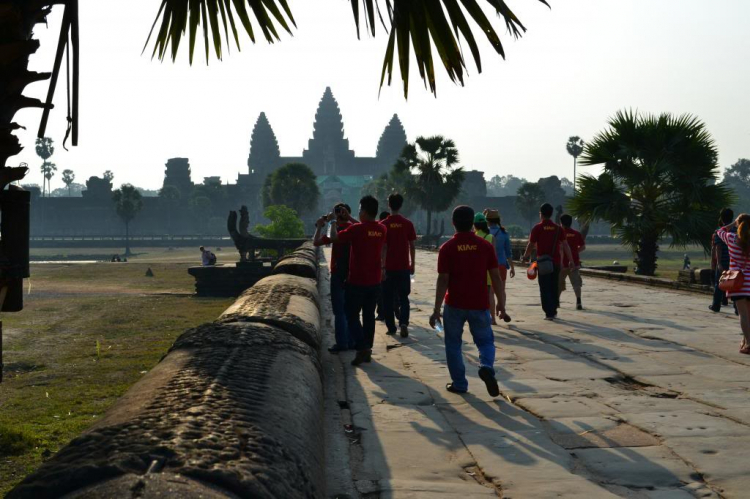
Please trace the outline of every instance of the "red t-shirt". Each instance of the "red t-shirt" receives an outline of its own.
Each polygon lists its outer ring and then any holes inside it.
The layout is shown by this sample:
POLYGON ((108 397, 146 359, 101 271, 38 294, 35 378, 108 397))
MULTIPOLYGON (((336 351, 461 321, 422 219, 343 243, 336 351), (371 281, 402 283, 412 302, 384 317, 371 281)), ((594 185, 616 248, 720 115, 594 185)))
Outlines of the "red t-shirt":
MULTIPOLYGON (((347 250, 348 243, 337 242, 332 244, 331 263, 331 274, 336 274, 338 266, 338 261, 342 258, 342 253, 347 250)), ((337 222, 337 230, 342 231, 352 225, 352 223, 348 221, 344 222, 337 222)), ((324 236, 321 240, 321 244, 326 245, 331 244, 331 240, 328 236, 324 236)))
POLYGON ((410 270, 410 242, 416 240, 416 233, 412 222, 400 215, 391 215, 381 222, 387 229, 386 244, 387 244, 386 257, 386 270, 391 271, 410 270))
POLYGON ((438 274, 449 274, 449 284, 444 303, 452 307, 468 310, 485 310, 489 308, 489 301, 487 285, 487 271, 498 267, 498 262, 495 250, 492 244, 470 232, 461 232, 456 234, 448 241, 441 246, 438 257, 438 274))
POLYGON ((565 237, 565 233, 564 229, 548 219, 536 224, 533 228, 530 234, 530 242, 536 244, 537 252, 537 257, 544 255, 548 255, 552 256, 554 264, 559 266, 561 262, 560 253, 560 245, 565 237), (557 241, 554 248, 555 238, 557 233, 557 241))
POLYGON ((339 243, 351 243, 350 254, 348 284, 360 286, 371 286, 380 284, 382 273, 382 247, 385 242, 387 230, 383 225, 375 221, 368 221, 355 224, 338 233, 339 243))
MULTIPOLYGON (((565 231, 565 236, 571 251, 574 263, 576 267, 580 266, 579 248, 585 245, 583 237, 581 233, 571 228, 567 228, 565 231)), ((564 266, 568 266, 569 264, 567 257, 563 256, 563 262, 564 266)))

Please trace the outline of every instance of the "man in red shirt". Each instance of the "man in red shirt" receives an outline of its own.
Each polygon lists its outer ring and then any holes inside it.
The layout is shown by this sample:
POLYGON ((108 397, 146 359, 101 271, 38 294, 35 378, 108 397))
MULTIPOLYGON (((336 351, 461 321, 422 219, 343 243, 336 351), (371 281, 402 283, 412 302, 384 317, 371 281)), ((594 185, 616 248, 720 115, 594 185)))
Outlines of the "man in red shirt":
POLYGON ((411 276, 415 271, 415 246, 416 234, 413 223, 399 213, 404 201, 403 196, 397 193, 393 193, 388 198, 388 203, 391 213, 386 219, 380 222, 387 228, 386 247, 386 278, 383 284, 383 301, 384 317, 387 328, 387 334, 396 334, 394 303, 398 299, 399 309, 399 320, 400 334, 402 338, 408 337, 409 313, 409 297, 411 285, 411 276))
MULTIPOLYGON (((336 344, 328 350, 332 353, 354 349, 354 341, 349 333, 345 311, 345 284, 348 276, 350 247, 349 243, 335 243, 332 245, 331 260, 330 287, 331 300, 334 317, 334 324, 336 344)), ((342 231, 352 225, 353 220, 350 214, 351 207, 343 203, 339 203, 334 208, 335 223, 338 231, 342 231)), ((323 229, 328 223, 327 216, 323 216, 316 223, 316 231, 314 237, 314 245, 319 246, 331 244, 330 238, 325 235, 323 229)))
POLYGON ((378 200, 369 195, 361 198, 359 215, 361 222, 338 232, 335 224, 331 226, 330 240, 335 243, 350 243, 351 247, 350 251, 349 270, 345 294, 345 304, 347 320, 350 333, 354 339, 357 353, 351 364, 357 366, 364 362, 370 362, 375 330, 375 311, 384 269, 384 247, 387 230, 384 226, 377 222, 378 200), (363 316, 360 322, 360 312, 363 316))
POLYGON ((452 382, 446 385, 447 390, 454 393, 466 393, 468 388, 462 351, 462 336, 464 325, 468 321, 469 328, 479 352, 479 376, 484 382, 490 395, 496 397, 500 392, 495 376, 494 365, 495 353, 494 336, 491 326, 491 313, 500 313, 501 287, 496 251, 492 244, 472 233, 474 210, 467 206, 458 206, 453 210, 452 221, 456 232, 451 240, 442 245, 439 251, 435 306, 429 321, 433 329, 441 318, 440 310, 444 299, 445 303, 443 311, 446 358, 452 382), (490 313, 486 281, 489 272, 498 307, 490 313))
POLYGON ((568 258, 563 258, 563 265, 560 272, 558 292, 560 296, 566 288, 566 276, 570 281, 576 297, 576 306, 577 310, 582 310, 581 291, 582 285, 582 281, 580 273, 581 264, 580 259, 580 252, 585 251, 586 247, 584 239, 581 233, 572 228, 573 217, 567 213, 561 216, 560 221, 565 231, 565 237, 571 252, 574 265, 570 266, 568 258))
POLYGON ((528 244, 522 260, 528 259, 534 247, 536 247, 537 261, 543 256, 551 257, 554 268, 553 272, 545 275, 539 274, 537 279, 539 284, 541 300, 546 320, 552 320, 556 317, 559 304, 558 284, 561 265, 561 249, 568 259, 569 265, 573 266, 572 256, 565 237, 565 230, 551 220, 554 210, 551 204, 545 202, 540 209, 540 223, 534 226, 530 234, 528 244))

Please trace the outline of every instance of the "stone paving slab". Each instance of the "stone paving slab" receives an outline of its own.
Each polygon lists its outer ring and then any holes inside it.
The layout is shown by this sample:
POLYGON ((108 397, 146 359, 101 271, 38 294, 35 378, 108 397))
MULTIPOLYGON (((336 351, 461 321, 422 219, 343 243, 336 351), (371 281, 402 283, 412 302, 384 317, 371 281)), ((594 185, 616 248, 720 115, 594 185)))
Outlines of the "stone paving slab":
POLYGON ((739 321, 729 313, 708 314, 705 296, 586 278, 584 290, 585 312, 572 310, 572 293, 565 293, 559 321, 543 322, 536 283, 517 278, 508 282, 508 310, 515 321, 495 327, 496 367, 502 397, 492 399, 477 376, 477 353, 467 329, 463 340, 470 393, 458 396, 444 390, 448 380, 442 336, 429 328, 427 321, 434 294, 436 254, 420 251, 412 294, 412 323, 409 339, 386 336, 384 327, 378 322, 373 362, 356 369, 346 365, 352 354, 338 355, 346 376, 348 405, 354 416, 356 435, 351 446, 353 476, 360 493, 373 497, 479 497, 548 498, 611 497, 679 499, 690 497, 747 497, 750 460, 744 457, 750 441, 750 388, 750 357, 737 354, 739 321))

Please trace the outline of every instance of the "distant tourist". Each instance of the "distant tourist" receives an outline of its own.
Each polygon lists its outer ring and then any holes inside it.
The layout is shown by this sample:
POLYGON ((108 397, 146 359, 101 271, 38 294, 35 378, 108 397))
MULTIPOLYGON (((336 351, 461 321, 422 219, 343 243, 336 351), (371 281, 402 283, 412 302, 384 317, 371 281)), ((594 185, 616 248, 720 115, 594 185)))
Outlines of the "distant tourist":
POLYGON ((116 262, 121 262, 121 260, 118 253, 112 256, 111 262, 115 263, 116 262))
POLYGON ((730 258, 729 270, 736 271, 741 271, 742 286, 738 291, 728 292, 728 296, 736 305, 740 318, 741 329, 743 336, 740 346, 740 353, 750 355, 750 215, 743 213, 731 224, 721 228, 717 232, 718 237, 728 246, 730 258))
MULTIPOLYGON (((720 312, 721 306, 727 304, 726 293, 719 288, 719 279, 724 270, 730 269, 730 261, 729 248, 721 239, 717 233, 713 233, 712 240, 711 267, 713 272, 714 286, 713 302, 708 308, 714 312, 720 312)), ((732 224, 734 218, 734 214, 733 210, 729 208, 724 208, 720 214, 719 223, 720 227, 727 226, 731 227, 730 232, 736 232, 736 228, 732 224)))
POLYGON ((207 249, 203 246, 200 247, 201 254, 202 266, 212 266, 216 264, 216 257, 214 253, 207 249))
POLYGON ((567 258, 570 267, 574 266, 574 261, 565 237, 564 229, 551 220, 554 210, 551 204, 545 202, 540 209, 540 223, 534 226, 530 234, 528 244, 522 259, 527 261, 533 249, 536 247, 538 280, 542 305, 546 320, 552 320, 556 317, 559 304, 558 284, 561 265, 561 248, 567 258))
MULTIPOLYGON (((486 218, 482 213, 475 213, 473 224, 475 235, 487 241, 494 246, 494 238, 490 233, 486 218)), ((487 284, 489 305, 488 309, 491 313, 492 325, 497 325, 497 323, 494 312, 496 306, 490 274, 491 273, 487 272, 486 280, 487 284)))
POLYGON ((489 230, 493 237, 496 254, 498 261, 498 268, 501 279, 501 295, 502 299, 499 303, 501 312, 499 317, 509 323, 511 319, 506 310, 507 305, 506 284, 509 272, 511 278, 515 277, 515 272, 512 254, 510 236, 501 224, 501 218, 499 212, 494 209, 487 209, 484 214, 487 221, 489 230))
POLYGON ((412 222, 400 214, 404 199, 401 194, 393 193, 388 198, 388 203, 391 213, 386 219, 381 222, 387 229, 385 270, 386 276, 383 286, 383 312, 387 329, 387 334, 395 334, 397 330, 395 322, 395 304, 398 304, 398 314, 400 337, 407 338, 410 315, 410 306, 409 297, 411 290, 411 277, 415 272, 415 251, 416 232, 412 222))
POLYGON ((563 214, 560 218, 561 224, 565 230, 565 237, 572 256, 574 265, 571 267, 567 257, 563 259, 563 263, 560 272, 558 294, 561 295, 566 288, 566 278, 569 279, 574 291, 576 298, 576 310, 583 310, 581 297, 582 287, 582 279, 580 273, 581 266, 580 253, 586 250, 585 240, 580 232, 572 228, 573 217, 568 214, 563 214))
POLYGON ((336 224, 331 225, 330 241, 335 242, 351 243, 349 272, 345 294, 345 301, 347 320, 349 331, 354 339, 357 353, 351 364, 357 366, 364 362, 370 362, 375 332, 375 311, 385 264, 382 252, 386 237, 387 229, 376 220, 378 212, 378 200, 368 195, 360 200, 359 222, 338 233, 336 224))
POLYGON ((683 270, 690 270, 691 268, 691 261, 687 253, 684 254, 683 266, 683 270))
MULTIPOLYGON (((331 259, 330 291, 332 308, 334 316, 335 345, 327 350, 336 353, 354 348, 354 341, 349 332, 346 316, 345 301, 345 286, 349 271, 350 243, 337 242, 332 245, 331 259)), ((352 225, 352 220, 350 215, 351 209, 347 204, 339 203, 334 208, 335 223, 338 231, 342 231, 352 225)), ((331 241, 323 229, 328 224, 328 216, 323 216, 316 223, 316 231, 314 237, 314 245, 318 246, 331 244, 331 241)))
POLYGON ((466 393, 468 389, 462 350, 462 337, 464 324, 468 322, 471 334, 479 352, 479 376, 485 384, 489 394, 494 397, 500 394, 495 375, 494 365, 495 355, 494 335, 491 326, 491 316, 500 309, 490 312, 488 295, 486 289, 486 276, 489 271, 498 303, 500 302, 500 278, 496 256, 493 245, 471 233, 474 217, 474 210, 467 206, 458 206, 453 211, 452 222, 456 232, 452 238, 441 246, 438 257, 435 306, 429 322, 434 329, 442 316, 444 323, 444 338, 447 364, 452 381, 445 386, 451 393, 466 393), (443 300, 445 305, 441 314, 443 300))
MULTIPOLYGON (((383 288, 381 287, 380 293, 378 297, 376 311, 376 321, 385 322, 385 317, 383 303, 383 288)), ((381 224, 385 219, 387 219, 390 214, 388 211, 382 211, 378 216, 378 220, 381 224)))

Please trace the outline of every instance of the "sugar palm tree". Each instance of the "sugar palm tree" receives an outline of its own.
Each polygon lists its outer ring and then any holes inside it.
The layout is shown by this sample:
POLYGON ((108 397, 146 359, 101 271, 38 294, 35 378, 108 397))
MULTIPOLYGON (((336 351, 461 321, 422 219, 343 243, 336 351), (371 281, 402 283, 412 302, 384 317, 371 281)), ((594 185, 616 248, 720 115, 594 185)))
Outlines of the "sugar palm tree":
POLYGON ((143 203, 141 194, 135 187, 130 184, 123 184, 120 188, 114 191, 113 198, 117 215, 122 219, 125 225, 126 239, 126 247, 125 256, 131 256, 129 241, 129 224, 141 210, 143 203))
MULTIPOLYGON (((385 55, 382 67, 381 84, 392 81, 394 61, 398 60, 405 96, 408 92, 410 60, 413 52, 420 76, 434 93, 436 89, 433 48, 452 81, 463 84, 466 63, 459 42, 470 52, 479 73, 482 69, 478 44, 472 32, 472 27, 482 32, 496 53, 505 58, 504 48, 497 31, 476 0, 350 0, 358 36, 361 24, 373 36, 379 23, 388 34, 385 55)), ((183 38, 187 37, 189 58, 192 63, 196 43, 203 42, 207 61, 212 45, 217 58, 221 59, 232 38, 240 48, 240 31, 245 31, 253 43, 256 39, 256 28, 268 43, 280 40, 280 31, 291 32, 296 23, 286 0, 162 0, 149 39, 154 39, 153 54, 162 59, 166 57, 176 58, 183 38)), ((38 48, 38 41, 33 39, 33 28, 40 23, 44 23, 53 6, 60 4, 60 0, 0 0, 0 60, 3 70, 0 74, 0 184, 8 177, 23 177, 27 169, 5 170, 8 158, 21 152, 21 145, 12 132, 19 126, 11 121, 18 110, 30 107, 51 108, 51 104, 21 95, 27 84, 51 78, 52 74, 28 71, 29 56, 38 48)), ((518 39, 526 29, 504 0, 485 0, 502 19, 511 36, 518 39)), ((70 2, 66 7, 64 30, 70 28, 74 58, 77 50, 78 2, 70 2)), ((75 109, 77 99, 77 57, 73 63, 73 101, 75 109)), ((153 7, 155 11, 159 0, 153 0, 153 7)), ((76 133, 74 128, 73 137, 75 145, 76 133)), ((546 0, 536 0, 546 5, 546 0)))
POLYGON ((612 230, 635 254, 636 272, 645 275, 653 275, 657 267, 658 244, 663 237, 669 238, 671 246, 683 247, 689 244, 700 244, 708 252, 717 212, 732 202, 730 188, 716 182, 718 175, 717 150, 713 139, 702 121, 691 115, 674 116, 670 114, 648 115, 630 111, 620 111, 609 122, 609 128, 599 134, 585 146, 581 163, 585 165, 603 165, 604 171, 599 177, 581 175, 578 193, 570 202, 571 212, 585 222, 604 221, 612 224, 612 230))
POLYGON ((576 186, 576 179, 577 159, 584 149, 584 141, 580 137, 576 136, 571 136, 568 140, 566 147, 567 152, 574 158, 573 186, 573 191, 575 194, 576 186))
POLYGON ((446 211, 460 194, 465 175, 463 168, 457 166, 459 162, 458 151, 453 141, 438 135, 430 137, 418 137, 415 142, 406 146, 393 168, 395 174, 406 178, 405 187, 405 196, 427 212, 427 234, 431 234, 432 224, 432 213, 446 211))
POLYGON ((37 155, 43 160, 43 164, 41 165, 40 170, 43 176, 42 195, 44 196, 46 180, 46 172, 47 170, 46 165, 48 160, 54 153, 53 139, 46 137, 41 138, 37 138, 35 150, 37 155))
POLYGON ((69 169, 67 169, 62 171, 62 179, 63 183, 67 186, 69 194, 69 198, 71 195, 71 186, 73 183, 75 179, 75 175, 73 171, 69 169))
POLYGON ((540 184, 536 182, 526 182, 518 188, 515 201, 516 208, 529 223, 529 231, 531 230, 533 222, 539 212, 540 207, 545 201, 545 194, 544 190, 540 184))
POLYGON ((52 163, 46 160, 41 167, 43 174, 45 180, 47 185, 47 197, 49 197, 51 193, 51 178, 53 178, 57 168, 56 164, 52 163))

